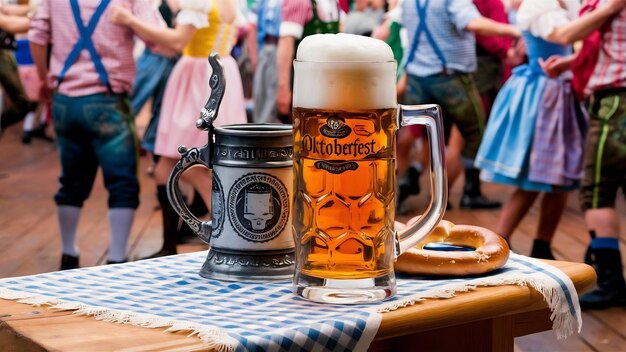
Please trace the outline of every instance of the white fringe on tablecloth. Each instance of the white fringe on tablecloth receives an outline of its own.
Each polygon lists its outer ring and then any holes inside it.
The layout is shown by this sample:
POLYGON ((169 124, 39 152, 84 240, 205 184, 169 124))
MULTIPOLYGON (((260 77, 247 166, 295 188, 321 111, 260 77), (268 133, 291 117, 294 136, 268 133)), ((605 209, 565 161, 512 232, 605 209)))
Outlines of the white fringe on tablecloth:
MULTIPOLYGON (((550 278, 541 276, 526 277, 522 278, 509 276, 504 274, 475 279, 470 283, 461 282, 448 284, 445 290, 438 289, 428 290, 400 302, 389 303, 378 309, 378 312, 384 313, 410 306, 427 299, 452 298, 459 292, 467 292, 479 287, 500 286, 505 285, 528 286, 542 294, 551 312, 552 328, 555 332, 558 339, 568 338, 574 331, 580 333, 582 326, 582 317, 577 297, 571 302, 575 309, 573 314, 566 296, 563 292, 562 287, 553 285, 554 280, 550 278)), ((529 261, 534 261, 545 270, 560 278, 572 294, 577 292, 570 279, 562 272, 556 268, 539 262, 532 258, 525 258, 529 261)))
POLYGON ((170 332, 189 331, 189 336, 193 336, 197 335, 203 342, 205 346, 211 350, 222 352, 229 352, 234 351, 239 342, 231 337, 220 328, 203 324, 179 321, 154 315, 115 310, 107 308, 94 306, 90 306, 80 303, 73 303, 32 293, 15 291, 0 287, 0 298, 15 301, 33 306, 47 306, 53 310, 66 311, 74 311, 73 314, 84 316, 92 316, 97 320, 115 323, 135 325, 150 328, 166 328, 164 332, 170 332))

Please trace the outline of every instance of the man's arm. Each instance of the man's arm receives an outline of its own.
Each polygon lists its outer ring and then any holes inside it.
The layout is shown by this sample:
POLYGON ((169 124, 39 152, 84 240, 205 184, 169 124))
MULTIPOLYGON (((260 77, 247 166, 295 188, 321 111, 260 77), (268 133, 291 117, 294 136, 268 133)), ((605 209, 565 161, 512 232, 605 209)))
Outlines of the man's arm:
POLYGON ((500 23, 482 15, 471 0, 448 0, 446 3, 446 9, 450 16, 452 22, 458 31, 466 30, 481 35, 503 36, 516 38, 521 36, 520 30, 508 24, 500 23))
POLYGON ((40 94, 39 98, 41 102, 46 102, 50 100, 51 94, 51 90, 48 84, 48 55, 49 45, 52 41, 51 33, 52 31, 51 27, 50 4, 50 0, 42 0, 36 13, 30 21, 30 28, 28 33, 28 37, 30 45, 31 55, 35 64, 40 82, 40 94))
POLYGON ((562 26, 555 28, 551 34, 546 39, 552 42, 564 44, 571 44, 586 37, 594 31, 599 28, 608 20, 613 16, 623 10, 626 6, 626 0, 609 0, 595 10, 580 17, 562 26))
POLYGON ((279 113, 285 115, 290 115, 290 110, 292 97, 291 86, 291 67, 295 52, 295 38, 291 36, 281 36, 279 39, 277 49, 277 83, 278 87, 277 96, 277 108, 279 113))
POLYGON ((159 17, 160 21, 157 23, 148 23, 145 19, 135 15, 129 6, 119 5, 115 5, 110 10, 109 19, 112 23, 128 27, 138 36, 147 43, 160 45, 180 53, 191 39, 198 29, 190 24, 179 24, 173 29, 165 26, 163 20, 159 17))
MULTIPOLYGON (((508 56, 513 41, 507 37, 490 36, 476 35, 476 44, 492 55, 504 59, 508 56)), ((508 19, 504 7, 504 5, 501 0, 474 0, 473 2, 476 7, 482 16, 491 19, 500 23, 508 23, 508 19)))
POLYGON ((521 36, 520 30, 508 24, 503 24, 481 16, 474 19, 469 22, 465 28, 466 30, 482 35, 503 36, 517 38, 521 36))
POLYGON ((388 39, 391 34, 390 27, 391 23, 391 19, 385 19, 382 24, 375 28, 371 36, 374 38, 379 39, 385 41, 388 39))
POLYGON ((0 29, 1 29, 14 34, 23 33, 27 32, 30 26, 30 18, 23 16, 19 16, 7 15, 0 12, 0 29))
POLYGON ((16 16, 27 16, 31 9, 32 8, 28 5, 9 4, 5 4, 5 5, 0 6, 0 12, 7 15, 16 16))
POLYGON ((232 24, 235 20, 237 16, 238 6, 238 2, 233 0, 218 0, 217 2, 219 10, 220 19, 225 23, 232 24))
POLYGON ((31 53, 37 72, 39 78, 41 83, 40 90, 40 97, 39 97, 42 102, 46 102, 50 100, 51 94, 51 90, 48 84, 48 69, 47 65, 48 51, 48 46, 35 43, 31 41, 30 44, 30 49, 31 53))
POLYGON ((277 47, 277 107, 279 114, 286 115, 291 115, 290 109, 292 97, 291 84, 291 72, 292 62, 295 57, 296 45, 296 39, 302 37, 305 24, 311 19, 312 15, 311 0, 284 0, 281 8, 282 20, 280 28, 280 36, 277 47))
POLYGON ((248 31, 245 40, 245 44, 248 50, 248 53, 252 67, 253 72, 255 73, 258 60, 258 58, 257 27, 255 24, 248 24, 247 27, 248 31))

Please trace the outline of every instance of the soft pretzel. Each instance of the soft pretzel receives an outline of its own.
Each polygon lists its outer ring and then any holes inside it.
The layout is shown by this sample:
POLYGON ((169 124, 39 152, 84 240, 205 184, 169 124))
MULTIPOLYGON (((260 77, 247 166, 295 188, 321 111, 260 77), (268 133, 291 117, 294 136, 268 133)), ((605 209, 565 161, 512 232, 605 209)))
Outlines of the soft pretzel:
MULTIPOLYGON (((505 264, 509 256, 509 246, 504 238, 492 231, 482 227, 467 225, 456 225, 443 219, 437 226, 432 233, 415 246, 399 256, 395 264, 395 269, 400 272, 423 275, 470 275, 486 273, 499 268, 505 264), (423 249, 427 244, 437 242, 474 248, 474 251, 442 251, 423 249)), ((395 223, 400 229, 406 225, 395 223)), ((409 223, 410 224, 417 219, 413 218, 409 223)))

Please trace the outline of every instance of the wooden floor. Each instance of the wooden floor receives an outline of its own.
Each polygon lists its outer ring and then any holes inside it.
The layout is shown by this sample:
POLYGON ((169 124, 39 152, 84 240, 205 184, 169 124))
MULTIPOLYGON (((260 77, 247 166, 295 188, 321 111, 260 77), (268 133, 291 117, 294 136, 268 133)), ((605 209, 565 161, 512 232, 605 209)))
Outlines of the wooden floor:
MULTIPOLYGON (((35 274, 53 271, 58 268, 60 259, 60 238, 52 197, 56 190, 59 173, 58 154, 53 145, 37 140, 28 145, 21 145, 19 125, 7 130, 0 139, 0 278, 35 274)), ((564 341, 557 341, 553 332, 548 332, 517 338, 516 351, 626 351, 626 308, 615 308, 604 311, 583 312, 583 332, 564 341)), ((109 241, 109 227, 106 215, 106 193, 100 175, 90 197, 84 208, 79 226, 79 242, 81 266, 102 265, 106 259, 106 253, 109 241)), ((147 174, 149 162, 144 156, 141 161, 141 204, 137 212, 128 247, 129 258, 133 259, 145 256, 159 249, 161 232, 160 216, 156 208, 155 183, 147 174)), ((588 241, 585 224, 577 203, 576 195, 572 195, 553 244, 553 249, 558 260, 581 261, 588 241)), ((456 223, 464 223, 494 228, 499 211, 460 211, 457 206, 460 195, 458 184, 451 191, 450 198, 454 208, 446 213, 446 218, 456 223)), ((522 254, 529 253, 537 221, 537 211, 533 208, 511 239, 513 250, 522 254)), ((487 184, 483 190, 492 198, 504 201, 510 192, 507 188, 487 184)), ((622 216, 622 254, 626 253, 626 207, 622 198, 618 207, 622 216)), ((402 221, 416 214, 425 202, 425 194, 407 201, 417 209, 408 214, 399 217, 402 221)), ((205 247, 197 244, 178 246, 181 252, 198 250, 205 247)))

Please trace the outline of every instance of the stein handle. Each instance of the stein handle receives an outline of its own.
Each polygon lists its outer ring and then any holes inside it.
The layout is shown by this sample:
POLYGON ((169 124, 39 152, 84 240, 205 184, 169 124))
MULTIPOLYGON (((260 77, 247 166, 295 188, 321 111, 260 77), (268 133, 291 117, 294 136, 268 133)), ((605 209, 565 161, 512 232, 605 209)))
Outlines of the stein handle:
POLYGON ((194 148, 188 149, 182 145, 177 149, 182 156, 175 166, 170 175, 167 184, 167 196, 174 209, 198 236, 205 244, 210 244, 210 240, 212 229, 212 221, 202 221, 192 214, 187 205, 178 187, 179 180, 183 172, 192 167, 198 165, 210 168, 208 160, 209 152, 209 147, 206 145, 199 148, 194 148))
POLYGON ((431 184, 432 194, 428 208, 426 211, 416 222, 405 229, 397 232, 396 251, 398 256, 399 255, 415 245, 429 234, 430 234, 443 217, 447 203, 447 181, 445 165, 443 132, 441 111, 439 106, 434 104, 429 104, 425 105, 399 105, 398 110, 399 125, 402 126, 414 125, 418 124, 426 127, 430 143, 431 176, 430 180, 431 184))

